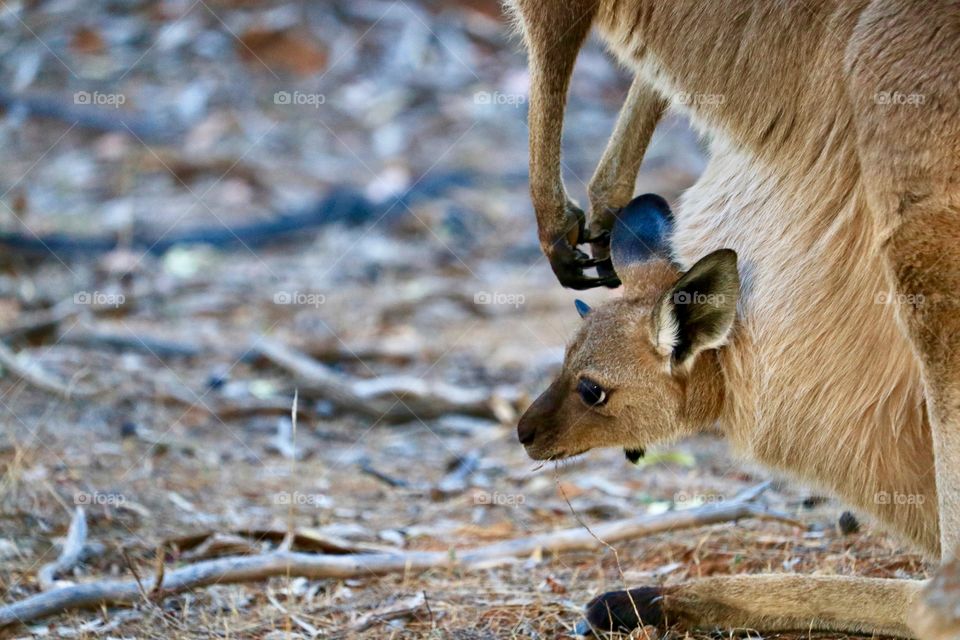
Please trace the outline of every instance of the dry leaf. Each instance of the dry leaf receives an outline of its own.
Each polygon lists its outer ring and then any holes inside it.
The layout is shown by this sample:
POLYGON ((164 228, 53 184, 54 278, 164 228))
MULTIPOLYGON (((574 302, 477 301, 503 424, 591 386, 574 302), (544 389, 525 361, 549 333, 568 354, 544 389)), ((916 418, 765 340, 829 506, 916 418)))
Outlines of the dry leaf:
POLYGON ((560 582, 555 579, 552 575, 547 575, 541 589, 546 589, 555 594, 563 594, 567 592, 567 588, 560 582))
POLYGON ((310 75, 323 70, 327 63, 327 53, 311 35, 300 31, 276 30, 254 28, 246 31, 240 38, 239 54, 248 64, 265 66, 275 73, 285 72, 300 75, 310 75))
POLYGON ((102 53, 105 48, 105 43, 102 37, 97 30, 91 27, 83 26, 74 31, 70 42, 70 46, 72 50, 80 54, 95 54, 102 53))

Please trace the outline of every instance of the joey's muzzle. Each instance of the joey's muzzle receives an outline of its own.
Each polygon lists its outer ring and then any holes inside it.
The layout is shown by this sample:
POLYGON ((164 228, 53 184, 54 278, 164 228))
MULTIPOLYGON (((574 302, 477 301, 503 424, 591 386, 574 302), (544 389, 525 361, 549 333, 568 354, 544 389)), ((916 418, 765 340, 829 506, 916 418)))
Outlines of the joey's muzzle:
POLYGON ((529 419, 527 411, 521 417, 518 423, 517 431, 518 435, 518 439, 521 444, 525 446, 532 444, 536 437, 536 425, 533 420, 529 419))
POLYGON ((561 399, 560 381, 556 381, 535 400, 520 417, 517 428, 517 434, 519 442, 530 452, 531 447, 543 448, 545 438, 549 439, 551 428, 555 426, 556 411, 561 399))

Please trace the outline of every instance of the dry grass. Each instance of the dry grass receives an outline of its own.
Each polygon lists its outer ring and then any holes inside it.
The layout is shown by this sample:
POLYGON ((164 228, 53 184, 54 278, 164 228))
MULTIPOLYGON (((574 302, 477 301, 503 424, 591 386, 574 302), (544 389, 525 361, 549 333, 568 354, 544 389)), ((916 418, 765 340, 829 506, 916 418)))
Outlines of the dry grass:
MULTIPOLYGON (((362 450, 376 460, 379 471, 394 477, 431 484, 443 477, 452 449, 483 452, 483 469, 465 493, 437 501, 418 491, 392 488, 338 460, 350 455, 357 426, 344 421, 323 424, 324 433, 301 427, 297 444, 311 456, 294 464, 274 454, 246 463, 237 451, 258 449, 269 434, 253 432, 243 448, 215 425, 191 429, 192 455, 173 449, 160 452, 141 442, 86 435, 82 444, 69 433, 44 432, 42 445, 12 447, 5 451, 2 538, 17 546, 17 555, 7 558, 2 576, 7 600, 34 592, 36 568, 57 554, 52 542, 66 533, 72 493, 84 489, 123 497, 125 503, 90 505, 91 540, 104 547, 84 564, 76 579, 155 571, 155 549, 163 547, 168 567, 179 561, 169 542, 189 533, 247 527, 311 526, 372 542, 435 550, 483 543, 577 523, 559 490, 558 481, 581 518, 591 524, 697 494, 716 500, 758 479, 735 469, 715 440, 697 440, 682 448, 695 459, 693 466, 659 465, 643 470, 629 466, 618 452, 597 452, 561 469, 532 472, 509 428, 490 426, 474 437, 446 437, 443 446, 422 426, 376 428, 363 438, 362 450), (283 505, 277 495, 315 495, 314 504, 283 505), (389 454, 399 441, 416 453, 409 457, 389 454), (484 504, 489 496, 504 496, 503 504, 484 504), (118 469, 130 471, 118 481, 118 469)), ((808 533, 780 524, 751 521, 661 535, 617 545, 621 574, 614 553, 570 553, 462 575, 446 571, 343 581, 276 578, 261 584, 220 586, 142 603, 131 611, 68 613, 31 629, 96 637, 96 627, 110 626, 110 635, 157 638, 180 637, 322 637, 471 638, 556 637, 570 631, 583 604, 598 592, 665 579, 669 581, 716 574, 782 571, 899 577, 923 575, 922 563, 873 530, 844 538, 834 526, 839 507, 830 503, 808 510, 799 505, 800 494, 783 487, 767 497, 773 505, 796 513, 812 526, 808 533), (410 613, 352 632, 358 618, 422 593, 425 603, 410 613)), ((277 541, 258 542, 266 550, 277 541)))

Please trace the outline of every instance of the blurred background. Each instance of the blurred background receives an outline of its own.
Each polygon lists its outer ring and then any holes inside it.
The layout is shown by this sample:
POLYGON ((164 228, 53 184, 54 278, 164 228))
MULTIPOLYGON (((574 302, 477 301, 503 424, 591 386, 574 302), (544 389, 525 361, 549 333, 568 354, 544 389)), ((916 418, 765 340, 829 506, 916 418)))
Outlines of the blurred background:
MULTIPOLYGON (((577 325, 572 293, 559 287, 539 249, 526 183, 528 76, 520 39, 511 33, 495 0, 349 0, 274 2, 250 0, 1 0, 0 10, 0 562, 3 601, 10 602, 41 590, 37 570, 57 556, 77 506, 83 506, 89 530, 81 560, 60 581, 151 574, 157 565, 288 547, 316 550, 331 539, 390 548, 443 550, 723 500, 766 476, 731 461, 722 442, 707 437, 655 452, 640 466, 628 465, 620 451, 599 451, 556 468, 533 466, 515 440, 516 417, 558 369, 565 343, 577 325)), ((563 554, 467 574, 444 572, 344 580, 271 579, 260 584, 215 586, 120 610, 68 614, 4 632, 27 637, 556 637, 569 632, 588 598, 622 584, 744 570, 864 572, 866 560, 875 575, 916 575, 921 566, 877 532, 836 529, 837 505, 779 484, 766 500, 810 520, 810 531, 758 522, 680 532, 617 545, 623 576, 612 552, 563 554)), ((593 42, 580 56, 566 121, 565 180, 580 202, 630 81, 593 42)), ((704 150, 684 119, 673 115, 659 126, 636 187, 674 199, 704 169, 704 150)), ((617 294, 604 290, 581 295, 594 304, 617 294)))

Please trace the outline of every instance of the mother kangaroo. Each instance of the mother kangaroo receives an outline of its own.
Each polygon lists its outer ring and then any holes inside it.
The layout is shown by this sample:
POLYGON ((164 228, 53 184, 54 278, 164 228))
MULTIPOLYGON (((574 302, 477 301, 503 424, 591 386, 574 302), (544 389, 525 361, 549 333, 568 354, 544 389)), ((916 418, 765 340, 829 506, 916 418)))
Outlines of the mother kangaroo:
MULTIPOLYGON (((736 348, 719 359, 723 379, 737 378, 748 391, 727 408, 737 448, 869 510, 929 556, 952 560, 960 542, 960 6, 957 2, 901 0, 722 0, 510 0, 528 48, 531 68, 530 179, 541 244, 561 284, 576 289, 620 284, 608 254, 609 233, 620 210, 630 201, 639 165, 656 124, 669 103, 684 109, 710 142, 710 163, 698 182, 683 195, 673 219, 672 259, 684 270, 712 250, 729 247, 739 256, 743 324, 728 339, 751 341, 750 358, 738 361, 736 348), (561 177, 560 141, 566 93, 577 54, 592 27, 635 77, 612 136, 590 185, 590 220, 566 194, 561 177), (894 473, 916 480, 908 495, 933 475, 925 506, 865 504, 865 488, 894 473), (577 248, 589 243, 593 258, 577 248), (583 273, 596 266, 596 278, 583 273)), ((847 603, 875 600, 902 608, 915 594, 870 588, 847 603)), ((824 584, 810 581, 783 595, 799 602, 824 584)), ((757 582, 736 585, 744 603, 769 587, 757 582)), ((578 379, 556 390, 552 393, 578 395, 578 379)), ((682 366, 663 375, 685 376, 682 366)))

